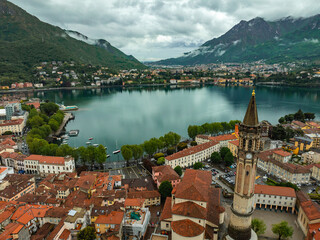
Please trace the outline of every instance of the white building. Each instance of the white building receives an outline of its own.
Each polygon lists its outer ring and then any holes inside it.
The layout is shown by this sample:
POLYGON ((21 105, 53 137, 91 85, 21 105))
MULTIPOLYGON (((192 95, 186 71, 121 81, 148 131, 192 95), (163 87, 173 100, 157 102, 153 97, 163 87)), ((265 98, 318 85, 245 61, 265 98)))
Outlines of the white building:
POLYGON ((29 157, 25 158, 24 163, 24 168, 26 172, 26 173, 33 174, 37 174, 44 175, 52 173, 58 174, 64 172, 74 172, 75 170, 75 162, 73 158, 71 156, 63 157, 44 156, 40 155, 30 155, 29 157))
POLYGON ((6 120, 1 123, 0 124, 0 133, 1 135, 8 131, 9 131, 15 134, 21 135, 23 130, 26 125, 26 123, 25 119, 17 119, 13 120, 6 120))
POLYGON ((306 152, 301 155, 303 162, 309 164, 307 165, 311 164, 318 163, 320 162, 320 153, 316 152, 310 151, 308 152, 306 152))
POLYGON ((173 169, 177 166, 184 167, 189 167, 193 166, 195 162, 201 162, 209 158, 210 158, 212 153, 215 152, 219 151, 220 147, 219 143, 215 141, 212 141, 205 143, 185 149, 181 151, 168 156, 165 159, 165 163, 166 165, 170 165, 173 169))
POLYGON ((296 201, 296 194, 294 188, 276 186, 262 185, 255 185, 255 208, 262 208, 269 209, 284 210, 288 212, 294 212, 296 201))

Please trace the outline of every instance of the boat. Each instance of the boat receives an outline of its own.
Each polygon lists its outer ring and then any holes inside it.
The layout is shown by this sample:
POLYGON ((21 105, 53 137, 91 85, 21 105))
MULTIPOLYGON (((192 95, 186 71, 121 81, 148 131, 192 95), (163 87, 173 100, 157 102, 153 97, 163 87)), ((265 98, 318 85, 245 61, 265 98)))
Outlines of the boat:
POLYGON ((86 142, 87 145, 91 144, 91 142, 86 142))
POLYGON ((79 130, 70 130, 68 133, 69 136, 72 137, 78 136, 79 132, 79 130))
POLYGON ((76 105, 68 106, 66 106, 62 104, 59 105, 59 110, 64 111, 74 111, 79 109, 76 105))
POLYGON ((100 145, 98 144, 93 144, 94 147, 98 147, 100 145))
POLYGON ((111 155, 107 154, 107 158, 111 157, 109 156, 111 155))
POLYGON ((87 140, 91 140, 89 141, 93 140, 93 137, 91 137, 87 140))
POLYGON ((113 154, 117 154, 121 152, 120 151, 119 149, 114 151, 113 150, 113 154))
POLYGON ((63 139, 68 140, 69 140, 69 137, 66 137, 63 139))

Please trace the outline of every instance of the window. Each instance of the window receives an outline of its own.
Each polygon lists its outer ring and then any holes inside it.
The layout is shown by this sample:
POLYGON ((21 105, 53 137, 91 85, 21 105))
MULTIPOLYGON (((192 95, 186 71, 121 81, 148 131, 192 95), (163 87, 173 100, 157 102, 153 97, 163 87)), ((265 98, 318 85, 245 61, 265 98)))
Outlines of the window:
POLYGON ((168 222, 166 225, 167 229, 169 226, 168 222))

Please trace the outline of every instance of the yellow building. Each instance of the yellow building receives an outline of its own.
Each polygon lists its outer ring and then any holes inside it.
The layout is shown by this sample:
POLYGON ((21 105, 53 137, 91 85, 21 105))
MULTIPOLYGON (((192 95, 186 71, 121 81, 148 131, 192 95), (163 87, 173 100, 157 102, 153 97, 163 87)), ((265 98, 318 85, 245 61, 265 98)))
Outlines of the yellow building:
POLYGON ((239 140, 234 140, 236 141, 229 141, 228 143, 228 147, 233 155, 234 157, 238 157, 238 150, 239 144, 239 140))
POLYGON ((298 220, 298 223, 302 230, 305 235, 306 236, 307 236, 308 230, 308 226, 309 224, 320 223, 320 216, 319 205, 316 203, 310 200, 308 201, 302 202, 299 208, 299 212, 297 220, 298 220))
POLYGON ((110 214, 106 215, 101 215, 96 219, 95 224, 94 222, 96 232, 98 236, 107 232, 118 232, 117 236, 121 239, 121 237, 122 221, 124 216, 124 212, 120 211, 112 211, 110 214))
POLYGON ((294 141, 294 145, 299 148, 299 152, 302 153, 300 152, 310 151, 308 150, 312 147, 313 141, 312 139, 304 137, 295 137, 294 141))

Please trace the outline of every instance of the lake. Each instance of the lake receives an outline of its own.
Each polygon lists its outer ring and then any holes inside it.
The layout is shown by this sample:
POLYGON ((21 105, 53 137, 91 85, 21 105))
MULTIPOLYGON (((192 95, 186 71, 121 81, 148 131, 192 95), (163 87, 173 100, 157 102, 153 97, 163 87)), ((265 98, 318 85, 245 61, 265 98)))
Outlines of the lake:
MULTIPOLYGON (((251 96, 252 88, 248 87, 233 87, 207 86, 193 88, 173 89, 169 87, 128 89, 116 88, 91 89, 87 90, 62 90, 43 92, 36 92, 34 96, 44 100, 49 100, 68 105, 77 105, 79 110, 73 112, 76 119, 68 123, 66 130, 80 129, 79 137, 72 137, 68 140, 68 144, 74 147, 85 146, 89 138, 93 137, 92 142, 108 146, 108 154, 125 144, 139 144, 153 137, 159 137, 170 131, 180 134, 184 138, 188 138, 187 129, 189 125, 200 125, 206 122, 227 121, 235 119, 242 120, 251 96)), ((271 87, 258 86, 256 90, 256 95, 259 120, 267 120, 275 124, 281 116, 290 113, 294 113, 300 108, 305 112, 315 112, 317 119, 320 119, 320 89, 307 88, 271 87)), ((111 160, 123 159, 121 155, 111 156, 111 160)))

